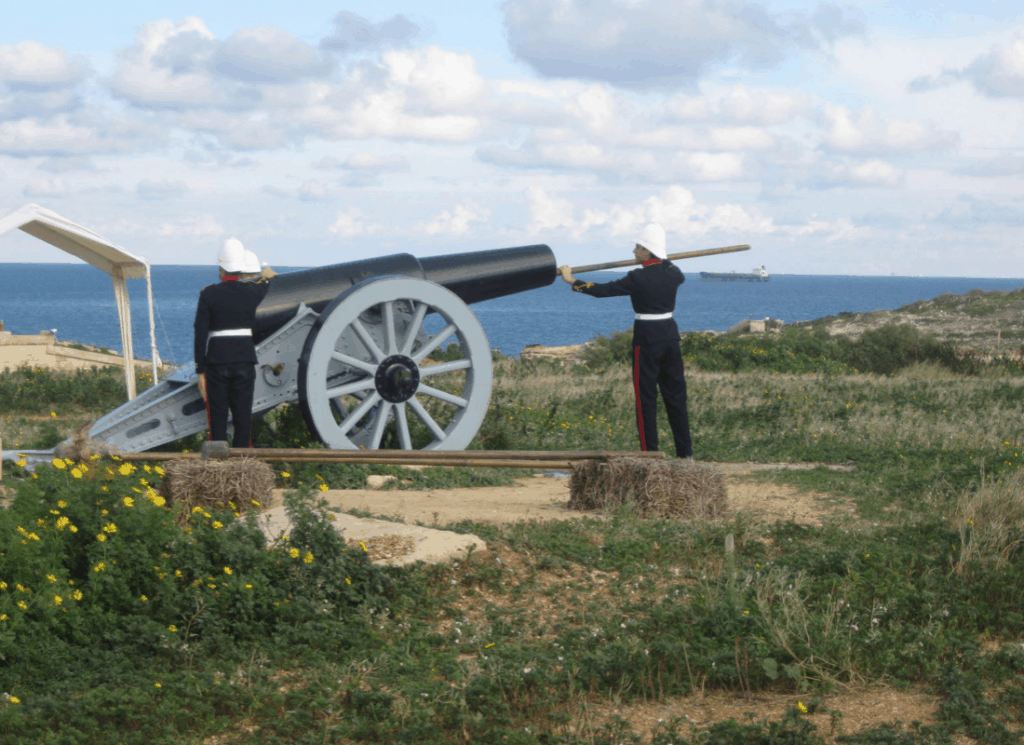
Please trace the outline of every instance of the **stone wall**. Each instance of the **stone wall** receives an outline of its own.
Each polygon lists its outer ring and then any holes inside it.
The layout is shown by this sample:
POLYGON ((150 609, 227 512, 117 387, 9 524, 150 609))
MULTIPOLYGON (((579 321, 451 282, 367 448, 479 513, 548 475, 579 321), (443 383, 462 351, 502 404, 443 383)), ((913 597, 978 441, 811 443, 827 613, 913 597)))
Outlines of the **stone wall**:
MULTIPOLYGON (((52 332, 44 331, 34 335, 21 335, 6 331, 0 331, 0 370, 5 368, 14 369, 25 366, 30 367, 64 370, 89 369, 96 367, 114 366, 124 369, 124 360, 122 356, 76 349, 58 344, 52 332)), ((148 367, 152 365, 149 361, 135 359, 136 366, 148 367)))

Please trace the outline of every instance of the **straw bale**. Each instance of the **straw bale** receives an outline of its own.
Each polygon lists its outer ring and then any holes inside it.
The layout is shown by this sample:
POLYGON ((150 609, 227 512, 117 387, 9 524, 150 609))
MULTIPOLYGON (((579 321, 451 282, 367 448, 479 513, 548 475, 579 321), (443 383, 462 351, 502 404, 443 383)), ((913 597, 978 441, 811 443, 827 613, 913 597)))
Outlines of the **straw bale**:
POLYGON ((624 457, 605 461, 589 460, 574 464, 571 471, 569 508, 583 511, 616 508, 629 503, 643 516, 678 517, 688 519, 708 517, 720 514, 726 509, 726 488, 724 475, 712 467, 685 460, 656 460, 624 457))
POLYGON ((207 510, 230 510, 234 512, 243 513, 253 510, 259 511, 270 502, 275 477, 272 468, 266 463, 254 458, 243 458, 200 460, 188 459, 172 460, 163 463, 164 474, 162 494, 170 504, 184 504, 183 519, 197 506, 207 510))

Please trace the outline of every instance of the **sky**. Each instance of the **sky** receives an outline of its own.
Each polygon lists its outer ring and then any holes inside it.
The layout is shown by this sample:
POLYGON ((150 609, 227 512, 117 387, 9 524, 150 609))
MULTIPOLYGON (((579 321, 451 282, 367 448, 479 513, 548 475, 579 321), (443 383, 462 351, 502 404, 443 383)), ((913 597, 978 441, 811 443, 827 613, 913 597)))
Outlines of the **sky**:
MULTIPOLYGON (((272 266, 315 266, 400 252, 423 256, 542 243, 551 246, 559 264, 579 265, 630 258, 633 244, 646 223, 661 223, 671 252, 750 243, 749 252, 686 261, 683 270, 745 271, 763 263, 771 273, 1024 277, 1024 5, 999 1, 812 3, 739 0, 564 0, 323 2, 192 0, 57 2, 7 7, 0 31, 0 215, 32 202, 47 207, 156 264, 214 264, 222 240, 234 235, 272 266)), ((70 261, 69 256, 17 231, 0 236, 0 262, 70 261)))

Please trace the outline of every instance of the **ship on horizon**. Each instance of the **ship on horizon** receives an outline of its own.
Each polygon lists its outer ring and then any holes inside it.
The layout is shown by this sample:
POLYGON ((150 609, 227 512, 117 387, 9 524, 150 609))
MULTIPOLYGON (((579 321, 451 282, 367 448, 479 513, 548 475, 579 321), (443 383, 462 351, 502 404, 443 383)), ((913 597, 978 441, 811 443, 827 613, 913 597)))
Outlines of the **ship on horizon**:
POLYGON ((765 282, 770 281, 770 276, 764 265, 755 268, 751 273, 723 272, 700 272, 701 281, 732 281, 755 282, 765 282))

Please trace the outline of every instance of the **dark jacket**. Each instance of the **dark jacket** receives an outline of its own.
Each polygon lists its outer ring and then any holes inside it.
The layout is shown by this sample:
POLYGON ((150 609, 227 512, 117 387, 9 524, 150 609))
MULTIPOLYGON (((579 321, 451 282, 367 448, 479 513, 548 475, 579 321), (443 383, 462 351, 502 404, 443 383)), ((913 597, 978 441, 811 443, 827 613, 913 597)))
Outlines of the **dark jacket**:
MULTIPOLYGON (((621 279, 606 283, 584 282, 578 279, 572 286, 572 290, 599 298, 629 295, 635 314, 661 314, 674 312, 678 287, 686 280, 684 274, 671 262, 651 259, 640 268, 634 269, 621 279)), ((662 320, 634 320, 634 344, 639 346, 663 342, 679 338, 679 330, 673 318, 662 320)))
POLYGON ((209 332, 219 330, 252 329, 257 308, 267 293, 270 283, 243 282, 226 279, 218 283, 207 286, 200 293, 194 325, 194 356, 197 374, 205 374, 207 365, 243 362, 257 363, 255 347, 252 336, 233 336, 209 338, 209 332))

